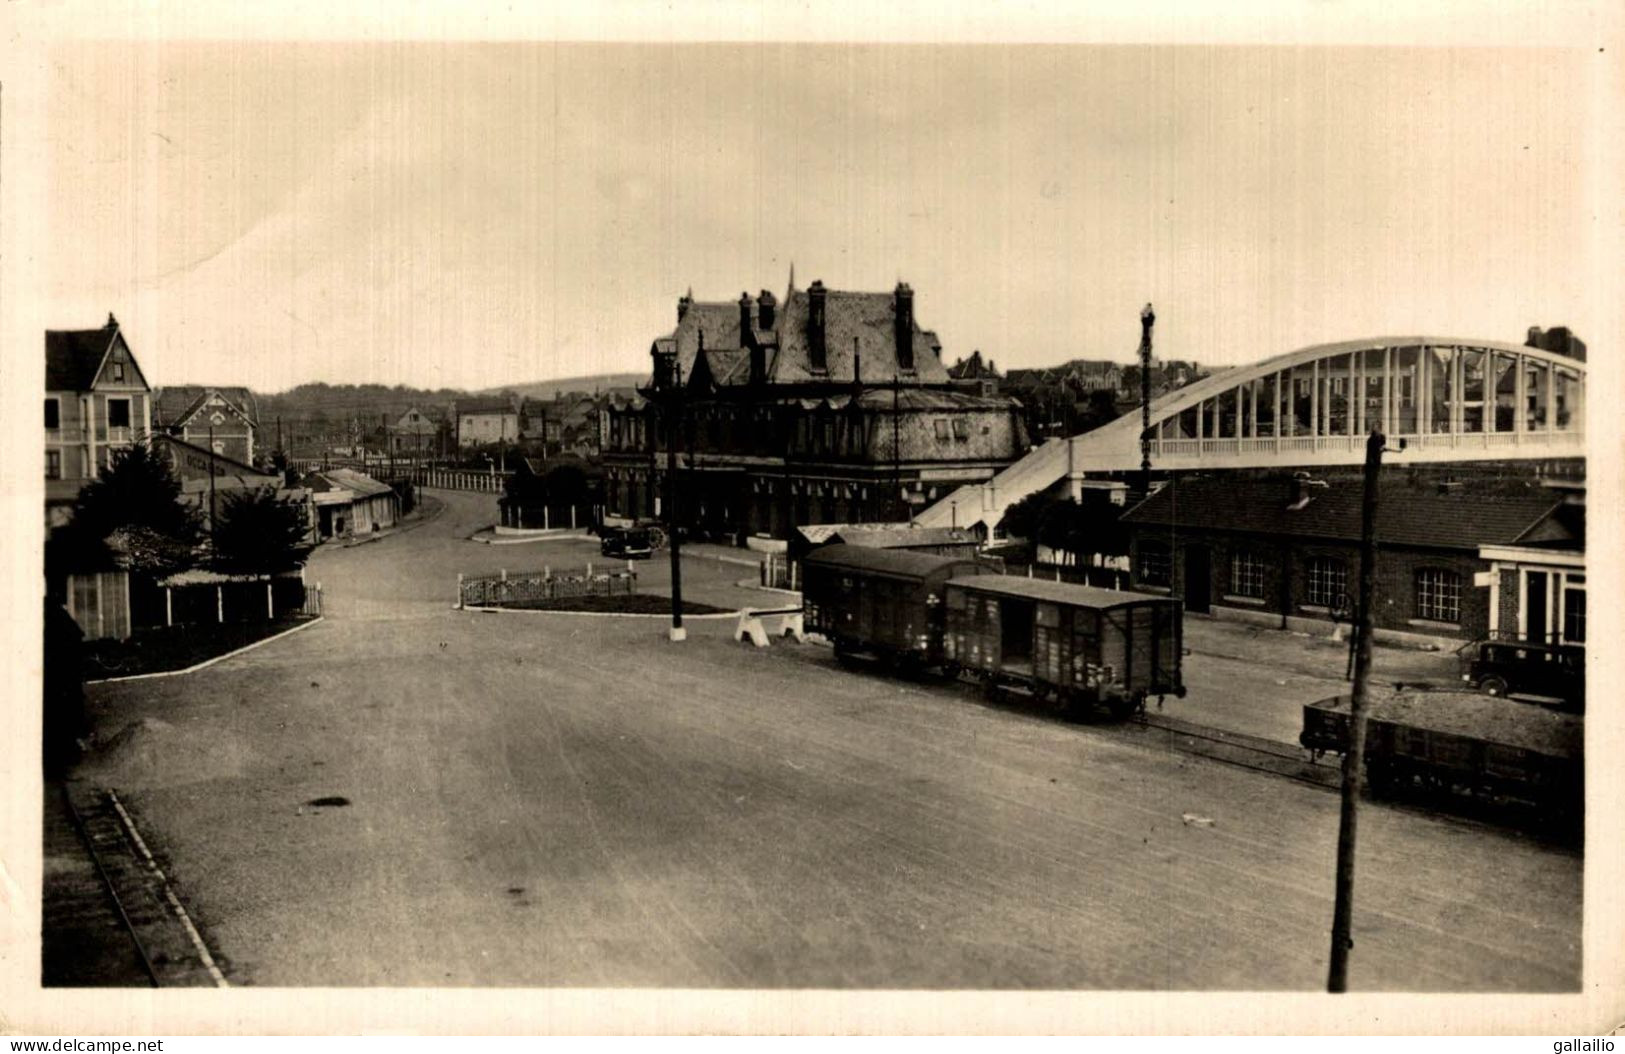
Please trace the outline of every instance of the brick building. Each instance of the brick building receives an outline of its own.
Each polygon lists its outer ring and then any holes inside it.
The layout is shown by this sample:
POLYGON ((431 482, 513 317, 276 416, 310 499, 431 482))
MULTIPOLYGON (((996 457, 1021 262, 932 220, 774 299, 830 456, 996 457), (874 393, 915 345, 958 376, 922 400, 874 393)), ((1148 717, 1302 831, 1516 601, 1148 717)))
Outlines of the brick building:
MULTIPOLYGON (((654 363, 673 362, 681 400, 681 520, 693 530, 723 539, 759 534, 785 540, 801 524, 908 519, 911 509, 937 499, 963 483, 985 480, 1025 450, 1019 403, 1007 397, 979 395, 956 388, 942 362, 936 335, 915 322, 913 290, 901 282, 891 294, 829 290, 816 280, 807 291, 790 288, 782 305, 770 291, 732 303, 679 298, 676 328, 650 347, 654 363)), ((638 396, 608 406, 604 455, 607 515, 617 520, 660 516, 664 492, 665 436, 655 382, 638 396)))
MULTIPOLYGON (((1133 589, 1180 594, 1189 611, 1315 619, 1348 618, 1358 586, 1362 485, 1358 476, 1311 482, 1302 475, 1254 477, 1220 474, 1174 479, 1121 518, 1130 535, 1133 589)), ((1377 629, 1471 639, 1488 636, 1492 623, 1486 546, 1513 545, 1563 502, 1562 497, 1538 485, 1445 484, 1389 477, 1379 483, 1377 588, 1374 615, 1377 629)))
POLYGON ((213 387, 189 385, 161 388, 154 395, 153 425, 156 431, 175 437, 192 446, 212 449, 215 453, 247 465, 255 464, 257 445, 258 419, 257 404, 251 391, 243 387, 213 387))

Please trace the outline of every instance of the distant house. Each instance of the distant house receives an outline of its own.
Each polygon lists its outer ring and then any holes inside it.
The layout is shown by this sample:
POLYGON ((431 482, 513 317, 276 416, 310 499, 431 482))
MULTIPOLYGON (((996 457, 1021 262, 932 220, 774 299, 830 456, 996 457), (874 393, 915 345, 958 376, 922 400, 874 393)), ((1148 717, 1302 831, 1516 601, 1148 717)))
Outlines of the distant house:
POLYGON ((1585 507, 1583 491, 1571 494, 1508 543, 1480 546, 1479 555, 1488 565, 1488 635, 1497 639, 1579 644, 1586 642, 1586 596, 1585 507))
POLYGON ((299 483, 309 492, 317 517, 317 532, 323 540, 369 534, 394 526, 399 516, 399 497, 391 487, 357 471, 339 468, 307 473, 299 483))
POLYGON ((524 437, 526 430, 526 418, 523 401, 509 396, 479 397, 456 401, 453 406, 458 448, 465 448, 505 442, 516 442, 524 437))
POLYGON ((432 409, 413 406, 395 420, 388 437, 390 451, 395 454, 420 455, 439 451, 444 424, 438 412, 432 409))
POLYGON ((256 402, 252 393, 245 387, 176 386, 161 388, 154 395, 153 430, 178 438, 191 445, 208 449, 244 464, 254 464, 259 423, 256 402))
POLYGON ((129 447, 152 431, 152 393, 113 315, 109 314, 106 326, 96 330, 45 331, 45 506, 48 529, 66 523, 80 488, 109 465, 112 452, 129 447))

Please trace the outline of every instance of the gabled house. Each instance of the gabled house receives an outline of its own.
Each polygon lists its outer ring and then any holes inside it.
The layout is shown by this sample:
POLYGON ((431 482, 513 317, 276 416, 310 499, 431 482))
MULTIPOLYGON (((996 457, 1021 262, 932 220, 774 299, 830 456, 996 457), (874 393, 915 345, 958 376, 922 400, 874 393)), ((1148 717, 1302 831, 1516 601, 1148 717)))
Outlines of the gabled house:
POLYGON ((219 387, 188 385, 161 388, 155 392, 153 422, 155 430, 245 464, 253 465, 255 459, 258 422, 257 404, 252 393, 246 387, 219 387))
POLYGON ((412 406, 395 420, 389 431, 389 448, 393 454, 427 454, 439 451, 441 447, 442 433, 446 426, 439 412, 431 408, 412 406))
POLYGON ((48 330, 45 335, 46 355, 44 415, 45 439, 46 518, 48 529, 66 522, 79 489, 107 466, 113 453, 146 437, 152 430, 152 391, 112 314, 101 329, 64 331, 48 330))

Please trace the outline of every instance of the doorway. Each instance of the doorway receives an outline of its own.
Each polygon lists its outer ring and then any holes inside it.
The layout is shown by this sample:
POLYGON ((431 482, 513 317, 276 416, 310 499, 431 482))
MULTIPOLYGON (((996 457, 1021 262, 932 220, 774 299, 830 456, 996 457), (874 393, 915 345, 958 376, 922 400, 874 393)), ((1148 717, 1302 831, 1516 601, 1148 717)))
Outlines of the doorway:
POLYGON ((1005 598, 1000 600, 1000 661, 1004 668, 1030 673, 1032 668, 1032 646, 1034 605, 1033 601, 1005 598))
POLYGON ((1187 611, 1206 614, 1211 611, 1211 551, 1204 545, 1187 545, 1184 552, 1183 585, 1185 607, 1187 611))
POLYGON ((1527 571, 1526 576, 1526 615, 1525 636, 1526 640, 1546 642, 1550 637, 1549 616, 1549 575, 1545 572, 1527 571))

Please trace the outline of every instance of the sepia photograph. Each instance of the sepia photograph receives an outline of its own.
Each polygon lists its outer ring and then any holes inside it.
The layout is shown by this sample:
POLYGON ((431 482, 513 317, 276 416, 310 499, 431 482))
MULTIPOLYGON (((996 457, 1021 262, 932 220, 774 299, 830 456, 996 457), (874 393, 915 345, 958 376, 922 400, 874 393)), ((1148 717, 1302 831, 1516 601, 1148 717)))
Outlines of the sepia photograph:
MULTIPOLYGON (((24 1007, 174 988, 605 994, 692 1000, 693 1020, 643 1018, 642 1031, 1077 1030, 996 1002, 1023 993, 1082 1003, 1255 992, 1227 1030, 1272 1032, 1273 997, 1416 998, 1564 996, 1534 1029, 1595 1034, 1625 1021, 1618 966, 1596 911, 1617 915, 1618 797, 1618 712, 1589 686, 1616 621, 1587 545, 1588 469, 1618 496, 1612 396, 1588 397, 1588 361, 1618 338, 1617 171, 1607 167, 1619 60, 1590 21, 1544 37, 1399 40, 1081 33, 1074 18, 979 39, 950 18, 864 39, 861 10, 789 6, 724 36, 702 9, 693 36, 637 25, 532 35, 441 21, 231 34, 148 16, 35 37, 26 77, 0 86, 7 212, 7 516, 19 540, 8 634, 28 676, 11 682, 7 856, 9 892, 39 923, 6 934, 6 1016, 27 1032, 74 1028, 24 1007), (949 1017, 893 1025, 784 1009, 787 994, 924 997, 949 1017), (765 1000, 753 1023, 707 1024, 699 993, 765 1000), (985 1018, 953 1017, 956 992, 993 1000, 985 1018)), ((1414 1015, 1351 1029, 1464 1030, 1414 1015)), ((238 995, 186 1002, 194 1028, 238 995)), ((264 1019, 261 1031, 326 1031, 320 1020, 264 1019)))

